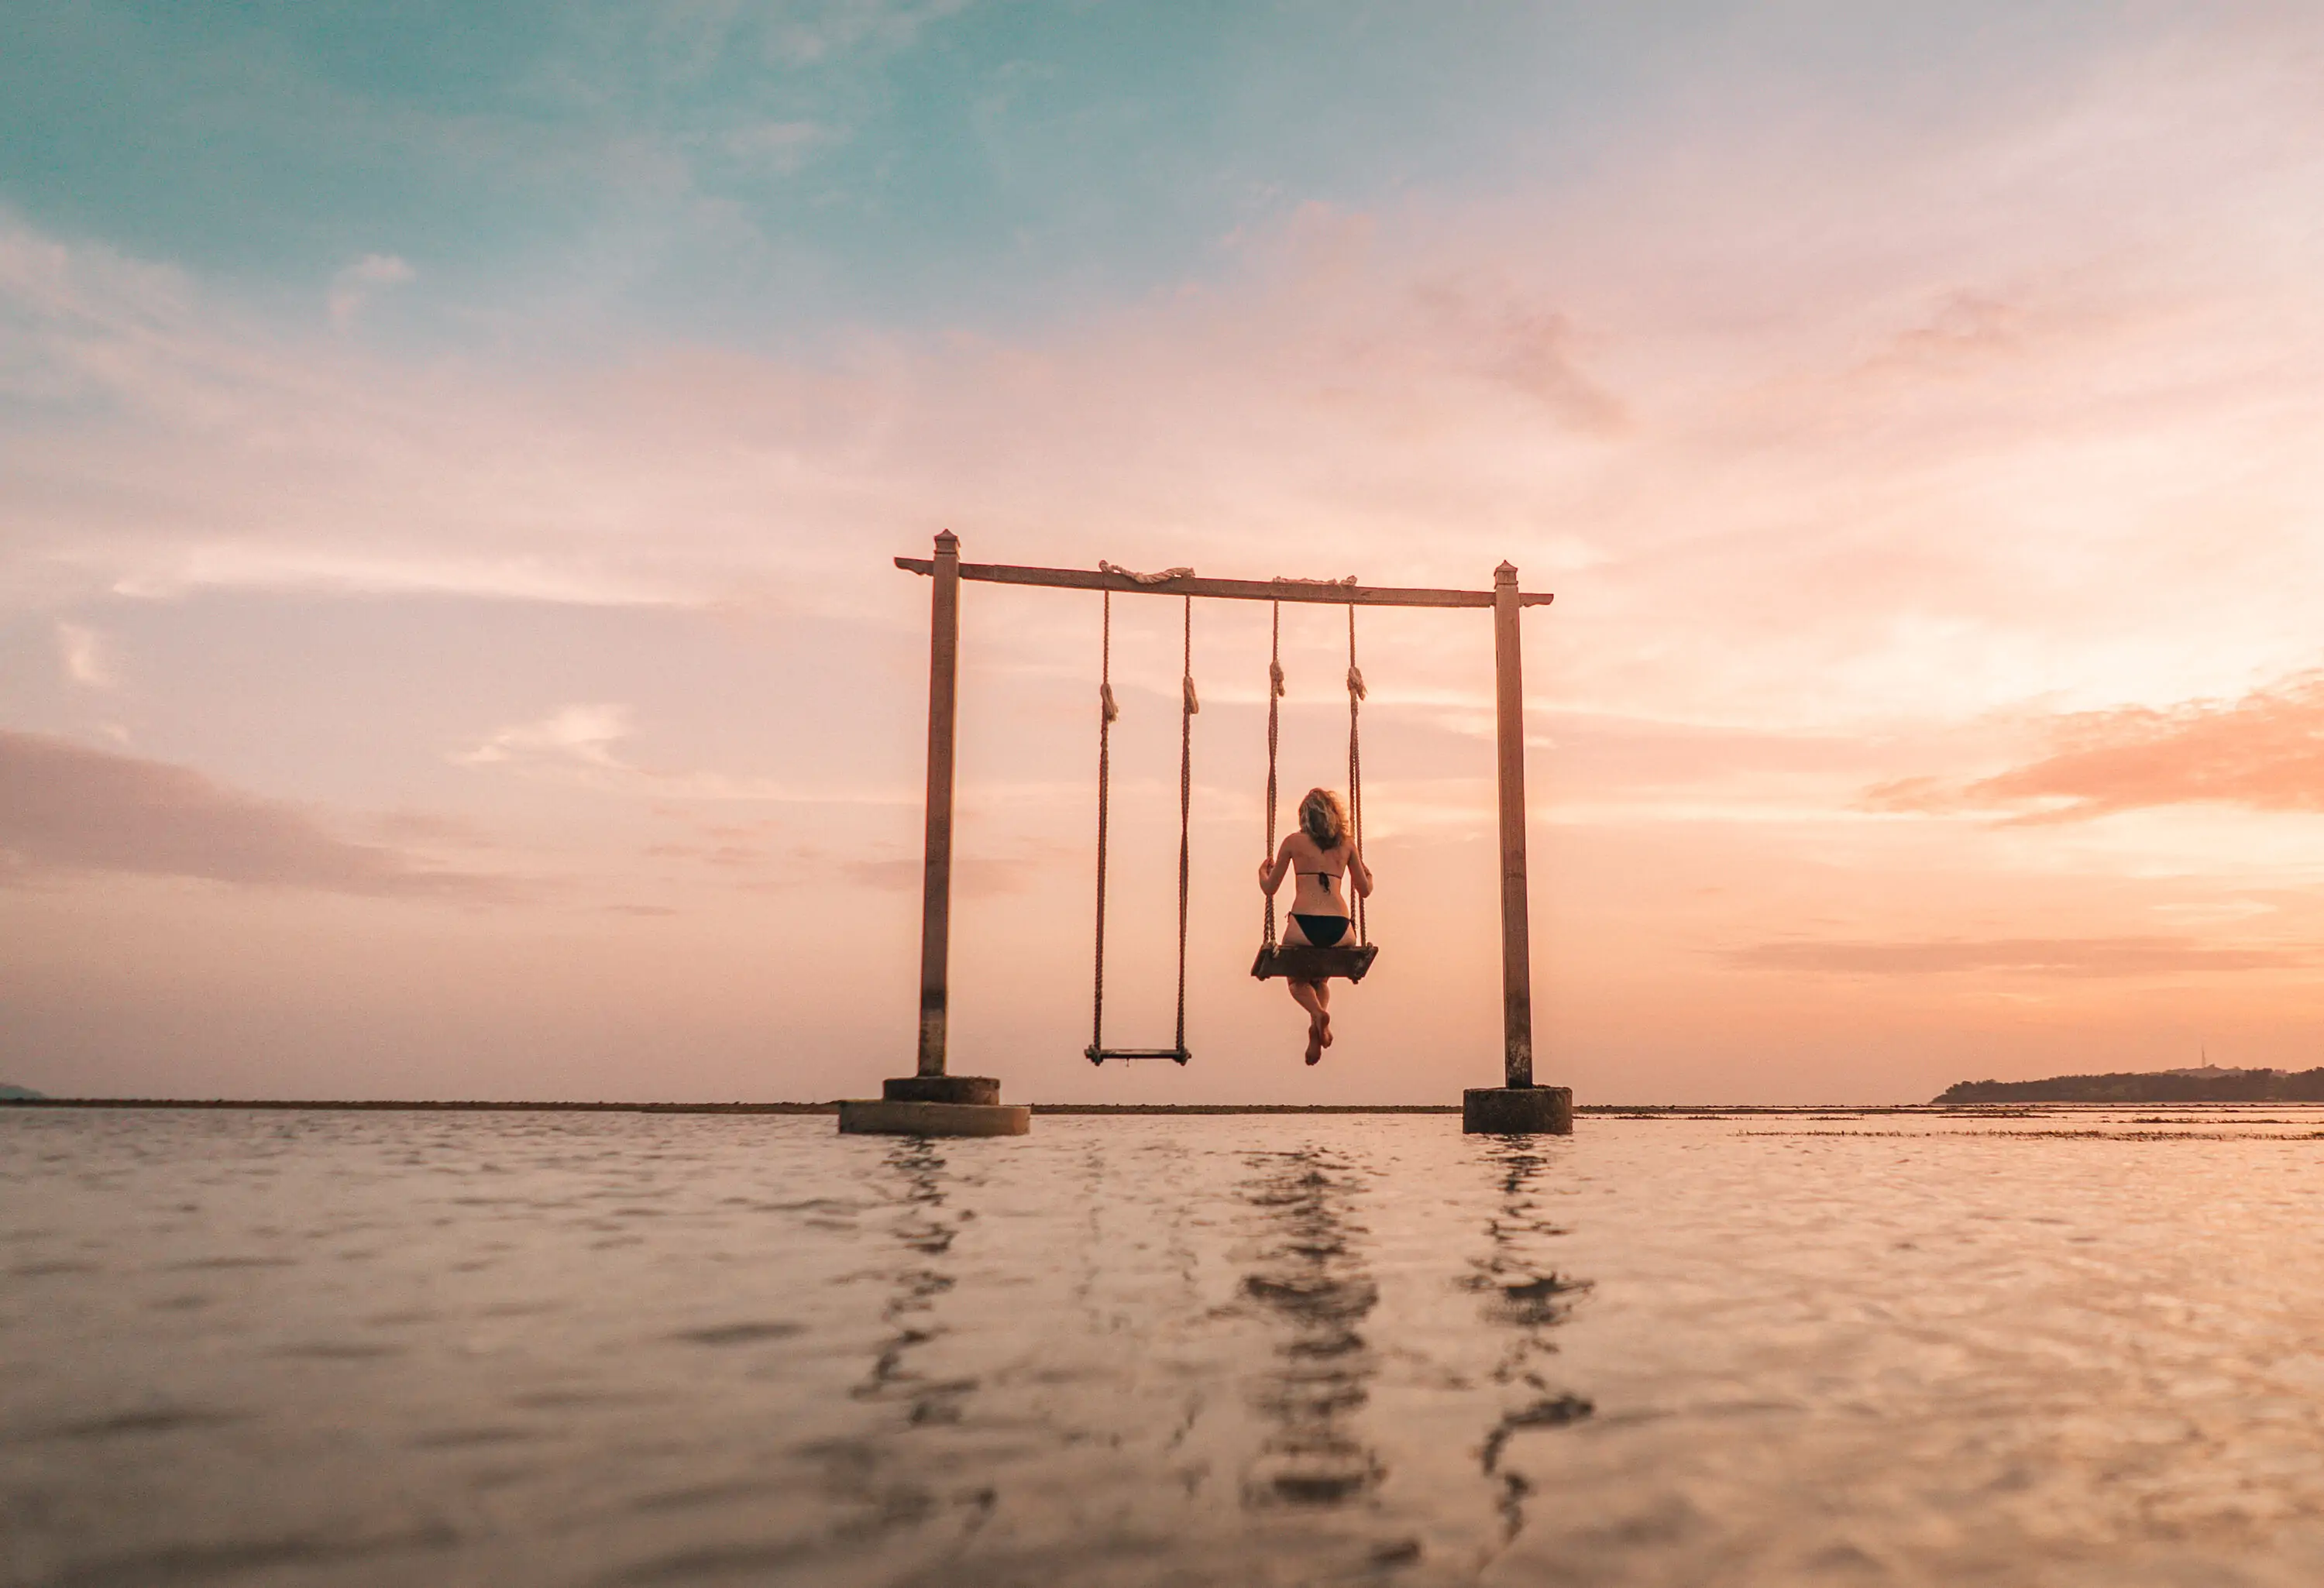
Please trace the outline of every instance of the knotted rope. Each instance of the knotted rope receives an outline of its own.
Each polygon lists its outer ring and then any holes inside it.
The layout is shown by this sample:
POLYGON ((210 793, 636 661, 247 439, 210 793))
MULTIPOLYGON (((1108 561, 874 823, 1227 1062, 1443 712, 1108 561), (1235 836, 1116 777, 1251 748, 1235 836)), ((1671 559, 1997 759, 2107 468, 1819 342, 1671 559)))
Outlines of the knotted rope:
MULTIPOLYGON (((1354 603, 1348 606, 1349 664, 1345 679, 1349 697, 1350 725, 1348 758, 1351 826, 1354 854, 1362 856, 1362 796, 1360 744, 1360 702, 1367 697, 1367 688, 1357 660, 1354 603)), ((1352 902, 1360 946, 1369 946, 1365 894, 1351 887, 1352 902)))
MULTIPOLYGON (((1277 854, 1276 831, 1278 809, 1277 757, 1279 736, 1279 702, 1285 692, 1285 676, 1279 661, 1280 627, 1280 603, 1271 603, 1271 639, 1267 736, 1268 765, 1266 795, 1267 833, 1263 864, 1273 865, 1277 854)), ((1274 892, 1270 890, 1265 893, 1264 945, 1269 951, 1277 946, 1274 892)))
POLYGON ((1200 709, 1191 669, 1191 596, 1184 603, 1182 660, 1182 732, 1180 786, 1181 824, 1177 881, 1178 893, 1176 1006, 1175 1047, 1182 1056, 1186 1050, 1186 969, 1188 939, 1191 788, 1191 719, 1200 709))
MULTIPOLYGON (((1276 858, 1278 808, 1279 701, 1286 692, 1285 677, 1280 662, 1280 602, 1272 603, 1268 693, 1266 863, 1271 865, 1276 858)), ((1362 803, 1360 703, 1369 696, 1357 658, 1354 603, 1348 605, 1349 663, 1344 679, 1349 697, 1350 724, 1348 756, 1351 834, 1354 854, 1362 854, 1362 803)), ((1263 943, 1269 950, 1278 946, 1274 894, 1265 895, 1263 943)), ((1359 891, 1353 892, 1352 909, 1360 946, 1369 946, 1367 910, 1364 895, 1359 891)), ((1338 581, 1276 578, 1277 584, 1354 585, 1355 575, 1338 581)))
MULTIPOLYGON (((1093 998, 1093 1035, 1087 1056, 1095 1063, 1106 1057, 1102 1039, 1110 808, 1110 733, 1120 713, 1110 683, 1111 643, 1111 591, 1102 595, 1101 713, 1098 779, 1098 821, 1093 998)), ((1181 826, 1178 866, 1176 1010, 1173 1055, 1182 1063, 1185 1060, 1186 971, 1190 914, 1191 743, 1192 719, 1201 709, 1191 667, 1191 596, 1185 598, 1182 628, 1182 722, 1180 785, 1181 826)), ((1192 570, 1179 569, 1155 576, 1129 575, 1142 583, 1156 584, 1192 570)), ((1105 572, 1128 573, 1102 563, 1105 572)), ((1166 1057, 1160 1054, 1140 1053, 1129 1057, 1166 1057)))
POLYGON ((1111 592, 1102 594, 1102 638, 1101 718, 1098 766, 1097 845, 1092 1053, 1093 1057, 1102 1047, 1103 972, 1105 944, 1110 789, 1110 732, 1120 713, 1110 685, 1111 618, 1111 592))

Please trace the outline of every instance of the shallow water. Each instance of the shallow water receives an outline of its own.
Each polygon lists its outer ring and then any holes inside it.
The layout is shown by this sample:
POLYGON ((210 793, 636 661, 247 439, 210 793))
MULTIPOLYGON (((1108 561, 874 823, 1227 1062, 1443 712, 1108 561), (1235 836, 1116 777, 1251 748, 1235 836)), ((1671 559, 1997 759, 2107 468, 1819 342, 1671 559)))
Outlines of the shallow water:
POLYGON ((1373 1583, 2312 1583, 2324 1580, 2324 1116, 2284 1109, 2007 1117, 1584 1119, 1570 1140, 1464 1139, 1446 1117, 1039 1119, 1027 1140, 932 1143, 835 1136, 826 1118, 18 1111, 0 1111, 0 1580, 12 1584, 1373 1583))

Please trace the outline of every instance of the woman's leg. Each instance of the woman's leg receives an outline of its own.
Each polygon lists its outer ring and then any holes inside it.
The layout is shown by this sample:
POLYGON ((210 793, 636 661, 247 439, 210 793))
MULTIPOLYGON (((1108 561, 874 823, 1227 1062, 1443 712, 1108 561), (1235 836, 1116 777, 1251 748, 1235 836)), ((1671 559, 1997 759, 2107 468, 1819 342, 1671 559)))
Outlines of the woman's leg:
POLYGON ((1323 1028, 1327 1019, 1323 1010, 1318 983, 1294 979, 1286 979, 1286 985, 1292 996, 1309 1015, 1310 1029, 1305 1061, 1311 1065, 1318 1062, 1323 1044, 1323 1028))
POLYGON ((1314 983, 1322 1046, 1328 1048, 1333 1041, 1329 1011, 1330 985, 1328 981, 1314 983))

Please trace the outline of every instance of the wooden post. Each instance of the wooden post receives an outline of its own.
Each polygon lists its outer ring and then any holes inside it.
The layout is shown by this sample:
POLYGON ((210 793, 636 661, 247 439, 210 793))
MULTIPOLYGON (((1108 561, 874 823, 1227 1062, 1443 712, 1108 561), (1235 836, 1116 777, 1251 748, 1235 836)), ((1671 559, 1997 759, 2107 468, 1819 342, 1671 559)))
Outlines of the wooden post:
POLYGON ((936 536, 932 605, 919 1024, 917 1074, 927 1078, 945 1075, 948 1002, 948 928, 952 853, 958 648, 959 540, 948 529, 936 536))
POLYGON ((1494 606, 1500 898, 1506 1087, 1523 1088, 1534 1085, 1530 970, 1520 606, 1517 568, 1505 559, 1495 570, 1494 606))
POLYGON ((840 1100, 838 1127, 842 1133, 964 1137, 1023 1135, 1029 1130, 1029 1108, 1000 1103, 996 1078, 947 1075, 949 904, 952 860, 958 646, 959 542, 950 531, 936 536, 932 605, 919 1030, 916 1075, 885 1080, 880 1100, 840 1100))
POLYGON ((1463 1094, 1463 1132, 1500 1134, 1572 1133, 1571 1088, 1535 1085, 1533 1071, 1524 723, 1520 614, 1523 604, 1515 568, 1505 560, 1496 570, 1493 596, 1496 660, 1496 728, 1503 975, 1505 1085, 1499 1087, 1466 1089, 1463 1094))

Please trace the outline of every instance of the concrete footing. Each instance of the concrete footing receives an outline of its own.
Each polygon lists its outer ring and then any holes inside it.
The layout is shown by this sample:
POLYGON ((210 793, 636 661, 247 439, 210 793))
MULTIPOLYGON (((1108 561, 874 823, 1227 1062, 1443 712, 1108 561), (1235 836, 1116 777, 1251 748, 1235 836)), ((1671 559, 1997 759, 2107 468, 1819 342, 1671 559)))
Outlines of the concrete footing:
POLYGON ((1463 1133, 1520 1134, 1536 1133, 1571 1134, 1572 1130, 1572 1093, 1568 1086, 1537 1086, 1466 1089, 1463 1094, 1463 1133))
POLYGON ((883 1083, 882 1096, 889 1101, 992 1105, 1000 1102, 1000 1084, 996 1077, 966 1076, 916 1076, 886 1079, 883 1083))
POLYGON ((1029 1107, 998 1103, 998 1082, 984 1077, 914 1077, 886 1083, 890 1095, 878 1100, 841 1100, 837 1129, 843 1133, 857 1133, 962 1137, 1014 1136, 1027 1134, 1031 1122, 1029 1107), (972 1084, 967 1089, 973 1094, 982 1086, 982 1101, 951 1101, 895 1096, 898 1085, 948 1081, 972 1084))

